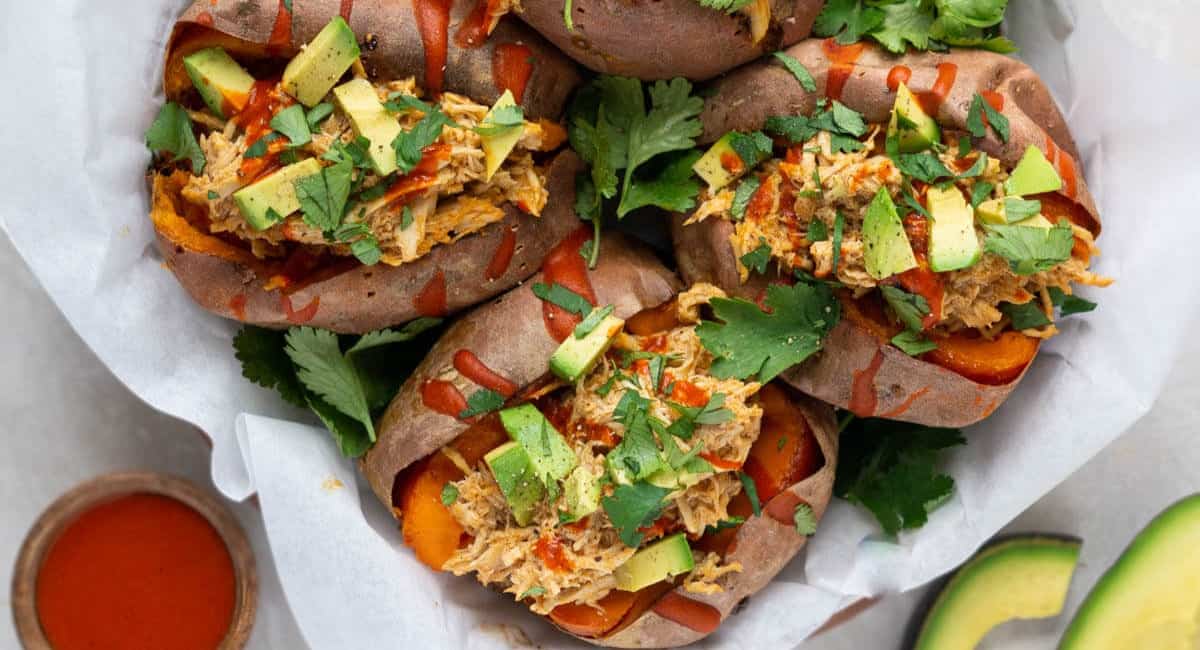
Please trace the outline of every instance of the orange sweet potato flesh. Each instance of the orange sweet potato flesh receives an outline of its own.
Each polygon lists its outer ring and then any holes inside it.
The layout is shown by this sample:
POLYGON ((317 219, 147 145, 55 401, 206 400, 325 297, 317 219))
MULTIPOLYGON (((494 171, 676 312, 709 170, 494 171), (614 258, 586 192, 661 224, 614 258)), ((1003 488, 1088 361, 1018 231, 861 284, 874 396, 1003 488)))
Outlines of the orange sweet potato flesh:
POLYGON ((580 636, 589 637, 601 636, 617 626, 631 609, 637 599, 637 592, 613 590, 598 602, 596 607, 588 605, 571 603, 557 606, 549 614, 550 619, 557 625, 567 631, 580 636))
POLYGON ((769 383, 761 389, 759 396, 763 411, 761 433, 752 446, 745 464, 745 471, 754 481, 760 502, 765 503, 788 487, 816 472, 824 462, 819 446, 807 421, 783 388, 769 383))
POLYGON ((1017 378, 1032 361, 1038 350, 1040 340, 1014 331, 1007 331, 991 340, 958 334, 943 338, 934 339, 939 348, 925 354, 922 358, 982 384, 993 385, 1003 385, 1017 378))
POLYGON ((643 310, 627 320, 625 327, 626 331, 637 336, 647 336, 664 332, 674 328, 679 325, 677 314, 676 301, 673 299, 659 306, 643 310))

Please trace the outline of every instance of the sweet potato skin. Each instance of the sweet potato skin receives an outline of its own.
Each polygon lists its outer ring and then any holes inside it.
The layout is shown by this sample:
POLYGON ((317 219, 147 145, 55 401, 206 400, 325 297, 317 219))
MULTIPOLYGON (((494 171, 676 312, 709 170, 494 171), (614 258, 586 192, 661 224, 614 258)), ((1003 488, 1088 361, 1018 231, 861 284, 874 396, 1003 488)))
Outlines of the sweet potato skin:
MULTIPOLYGON (((425 51, 416 23, 411 0, 309 0, 293 3, 290 21, 280 13, 286 11, 277 0, 194 0, 175 23, 167 50, 163 85, 168 99, 174 99, 191 87, 182 69, 182 56, 211 44, 221 44, 237 58, 290 57, 335 16, 348 14, 348 23, 359 38, 363 64, 372 77, 400 79, 415 75, 418 85, 425 87, 425 51)), ((496 46, 517 42, 531 50, 532 68, 521 103, 527 118, 557 118, 562 112, 568 96, 581 79, 574 63, 529 27, 512 18, 504 17, 483 44, 477 47, 461 47, 455 40, 456 30, 475 6, 474 0, 451 0, 449 33, 444 83, 445 89, 468 96, 482 103, 492 104, 502 92, 494 79, 493 64, 496 46)))
POLYGON ((629 2, 625 0, 573 0, 573 32, 565 26, 562 0, 523 0, 518 16, 582 65, 597 72, 649 79, 665 79, 680 76, 696 80, 708 79, 806 37, 823 5, 823 0, 770 0, 771 26, 763 40, 754 44, 744 17, 702 7, 694 0, 659 0, 655 2, 629 2), (697 56, 697 47, 703 48, 703 55, 697 56))
MULTIPOLYGON (((1077 212, 1090 230, 1099 234, 1100 218, 1077 161, 1076 145, 1048 89, 1030 68, 1011 58, 987 52, 956 50, 946 53, 920 53, 897 57, 867 45, 846 78, 839 100, 875 123, 887 122, 895 96, 887 84, 888 73, 899 64, 913 72, 909 85, 916 92, 928 90, 937 77, 939 64, 953 63, 957 68, 956 82, 939 109, 937 119, 944 129, 965 132, 968 110, 976 92, 992 91, 1004 98, 1003 112, 1010 120, 1011 136, 1007 143, 1000 142, 991 130, 978 146, 1010 167, 1016 164, 1028 145, 1039 146, 1062 169, 1067 166, 1077 175, 1073 187, 1065 187, 1059 195, 1083 208, 1077 212)), ((844 318, 829 335, 822 351, 783 375, 784 380, 803 392, 863 416, 885 417, 937 426, 966 426, 987 417, 1010 395, 1029 366, 1013 380, 998 384, 980 383, 935 364, 906 355, 863 326, 844 318)), ((787 49, 815 76, 818 91, 808 94, 784 67, 768 61, 748 65, 714 81, 701 118, 704 125, 702 142, 711 142, 730 130, 758 130, 771 115, 810 114, 826 93, 833 64, 828 41, 809 40, 787 49)), ((768 279, 756 278, 742 286, 731 240, 733 225, 717 218, 684 227, 684 215, 674 215, 671 226, 679 270, 686 283, 707 281, 750 300, 757 299, 768 279)))
MULTIPOLYGON (((430 283, 444 283, 446 313, 452 313, 499 294, 535 273, 547 252, 580 224, 573 210, 575 176, 582 164, 572 152, 562 152, 552 161, 546 174, 550 198, 540 218, 521 213, 515 206, 504 204, 505 218, 451 244, 438 246, 418 260, 396 267, 380 264, 373 266, 353 265, 341 273, 304 285, 296 290, 268 289, 272 272, 247 253, 241 259, 223 257, 179 239, 178 235, 156 223, 158 246, 167 267, 200 306, 220 316, 265 327, 281 328, 301 324, 347 333, 361 333, 406 322, 426 314, 418 307, 417 298, 430 283), (510 232, 516 238, 512 256, 502 274, 488 278, 488 265, 510 232)), ((156 191, 155 204, 171 199, 156 191)))

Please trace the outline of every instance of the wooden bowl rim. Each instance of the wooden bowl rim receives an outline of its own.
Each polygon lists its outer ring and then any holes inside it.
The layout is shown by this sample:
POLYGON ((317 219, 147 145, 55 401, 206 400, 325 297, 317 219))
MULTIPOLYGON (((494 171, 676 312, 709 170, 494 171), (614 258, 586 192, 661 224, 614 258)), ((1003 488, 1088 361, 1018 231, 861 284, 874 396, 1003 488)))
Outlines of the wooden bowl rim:
POLYGON ((11 597, 14 620, 21 643, 28 650, 53 650, 41 627, 36 605, 36 584, 38 572, 48 550, 64 529, 85 511, 99 504, 134 494, 153 494, 172 498, 192 508, 204 517, 217 530, 229 553, 234 567, 236 596, 230 628, 219 646, 220 650, 241 650, 248 641, 256 614, 258 585, 254 555, 244 531, 229 510, 218 500, 191 482, 164 472, 123 471, 101 475, 77 485, 56 499, 36 520, 27 534, 18 553, 11 588, 11 597))

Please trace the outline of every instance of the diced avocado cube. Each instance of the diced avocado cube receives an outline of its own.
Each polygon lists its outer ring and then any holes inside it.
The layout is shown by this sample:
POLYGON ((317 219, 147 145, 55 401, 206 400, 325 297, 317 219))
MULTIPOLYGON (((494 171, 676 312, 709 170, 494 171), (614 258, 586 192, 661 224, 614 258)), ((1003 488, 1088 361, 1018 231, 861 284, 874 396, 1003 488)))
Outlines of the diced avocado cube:
POLYGON ((336 16, 287 64, 282 77, 282 89, 306 106, 311 107, 319 103, 360 55, 360 50, 354 33, 342 17, 336 16))
POLYGON ((965 268, 977 263, 981 256, 981 248, 975 228, 973 211, 967 203, 960 190, 952 186, 945 189, 930 187, 927 192, 927 208, 932 219, 929 240, 929 254, 930 268, 937 273, 965 268))
POLYGON ((917 262, 903 225, 892 199, 886 188, 881 188, 866 211, 863 226, 864 258, 867 272, 875 279, 883 279, 916 267, 917 262))
POLYGON ((397 118, 387 111, 379 100, 374 87, 366 79, 354 79, 334 88, 333 93, 339 105, 349 118, 356 134, 369 140, 368 153, 375 171, 381 176, 386 176, 397 169, 396 154, 391 144, 402 130, 397 118))
POLYGON ((745 173, 747 167, 730 144, 734 132, 729 132, 719 139, 693 164, 693 169, 701 178, 707 182, 711 190, 715 191, 724 187, 745 173))
POLYGON ((236 191, 233 195, 236 204, 247 222, 257 230, 266 230, 283 218, 298 210, 300 206, 295 189, 296 180, 321 173, 321 166, 317 159, 311 158, 287 166, 252 184, 236 191))
POLYGON ((1053 228, 1055 226, 1043 215, 1040 214, 1023 221, 1019 225, 1026 227, 1049 229, 1053 228))
POLYGON ((512 512, 514 518, 519 525, 525 526, 531 521, 537 506, 545 495, 545 489, 538 477, 530 458, 523 448, 517 442, 508 442, 497 447, 485 455, 484 459, 496 480, 512 512))
POLYGON ((898 89, 888 130, 888 138, 895 140, 901 153, 914 153, 924 151, 941 141, 941 132, 936 119, 925 112, 914 95, 905 84, 901 83, 898 89))
POLYGON ((646 546, 638 551, 613 572, 618 590, 634 592, 666 579, 689 572, 694 568, 694 559, 684 533, 678 533, 646 546))
POLYGON ((578 458, 562 436, 537 408, 531 404, 522 405, 500 411, 499 415, 502 425, 511 438, 519 444, 527 454, 538 478, 548 485, 552 482, 562 480, 578 465, 578 458))
POLYGON ((1008 195, 1027 196, 1047 192, 1059 191, 1063 184, 1061 177, 1038 147, 1030 145, 1026 150, 1022 158, 1013 170, 1005 184, 1005 190, 1008 195))
POLYGON ((186 72, 208 107, 218 116, 227 117, 243 108, 246 104, 255 80, 219 46, 197 51, 184 57, 183 61, 186 72))
POLYGON ((975 209, 976 218, 982 223, 997 225, 1007 224, 1007 214, 1004 199, 992 199, 980 203, 975 209))
POLYGON ((567 512, 574 522, 594 512, 599 508, 601 494, 600 477, 593 474, 587 469, 583 467, 577 467, 568 477, 564 484, 564 498, 568 508, 567 512))
POLYGON ((624 325, 624 320, 611 315, 606 317, 593 329, 581 339, 571 335, 563 341, 551 356, 549 366, 552 373, 565 381, 575 382, 590 371, 607 350, 624 325))
POLYGON ((506 89, 504 93, 500 96, 481 122, 481 127, 491 127, 492 129, 481 134, 481 144, 485 154, 485 180, 489 181, 518 143, 524 131, 523 125, 504 126, 495 124, 494 117, 498 109, 517 105, 511 91, 506 89))

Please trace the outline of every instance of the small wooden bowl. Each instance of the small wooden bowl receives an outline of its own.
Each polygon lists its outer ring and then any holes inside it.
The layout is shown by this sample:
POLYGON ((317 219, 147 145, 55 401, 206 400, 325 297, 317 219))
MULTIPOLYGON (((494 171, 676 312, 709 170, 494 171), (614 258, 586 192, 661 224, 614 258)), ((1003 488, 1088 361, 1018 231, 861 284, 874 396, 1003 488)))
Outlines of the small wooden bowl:
POLYGON ((63 529, 85 511, 102 503, 133 494, 153 494, 172 498, 190 507, 203 516, 218 532, 229 552, 235 573, 236 598, 230 627, 219 648, 223 650, 240 650, 247 643, 256 613, 257 579, 254 556, 244 532, 234 517, 220 502, 189 482, 170 475, 147 472, 119 472, 100 476, 80 484, 54 501, 35 522, 26 537, 18 554, 13 577, 11 597, 14 619, 20 640, 26 650, 53 650, 41 627, 36 605, 36 581, 44 557, 63 529))

